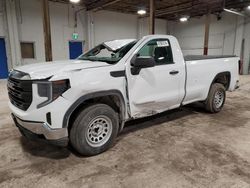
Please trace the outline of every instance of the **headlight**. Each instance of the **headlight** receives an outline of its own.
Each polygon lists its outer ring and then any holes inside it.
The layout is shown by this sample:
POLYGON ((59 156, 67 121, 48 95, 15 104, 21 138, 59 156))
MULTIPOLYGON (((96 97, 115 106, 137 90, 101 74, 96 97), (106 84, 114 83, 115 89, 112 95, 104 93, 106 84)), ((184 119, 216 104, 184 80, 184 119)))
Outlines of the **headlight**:
POLYGON ((31 80, 31 78, 29 74, 27 73, 26 73, 19 71, 15 70, 11 70, 9 74, 9 77, 11 77, 15 79, 22 80, 31 80))
POLYGON ((68 79, 64 80, 52 81, 45 81, 37 82, 38 90, 38 95, 41 97, 45 97, 48 99, 43 102, 37 105, 37 108, 40 108, 50 103, 55 100, 66 91, 70 88, 70 84, 68 79))

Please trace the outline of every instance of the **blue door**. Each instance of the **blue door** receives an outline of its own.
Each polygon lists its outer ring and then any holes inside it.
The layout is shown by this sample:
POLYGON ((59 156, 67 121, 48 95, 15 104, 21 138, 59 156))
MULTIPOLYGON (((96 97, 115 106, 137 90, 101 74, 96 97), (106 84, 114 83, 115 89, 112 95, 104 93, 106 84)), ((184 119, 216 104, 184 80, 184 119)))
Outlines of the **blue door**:
POLYGON ((6 51, 5 42, 3 38, 0 38, 0 79, 7 78, 8 76, 8 71, 7 60, 6 51))
POLYGON ((80 56, 83 52, 83 43, 78 41, 70 41, 69 43, 69 47, 70 59, 75 59, 80 56))

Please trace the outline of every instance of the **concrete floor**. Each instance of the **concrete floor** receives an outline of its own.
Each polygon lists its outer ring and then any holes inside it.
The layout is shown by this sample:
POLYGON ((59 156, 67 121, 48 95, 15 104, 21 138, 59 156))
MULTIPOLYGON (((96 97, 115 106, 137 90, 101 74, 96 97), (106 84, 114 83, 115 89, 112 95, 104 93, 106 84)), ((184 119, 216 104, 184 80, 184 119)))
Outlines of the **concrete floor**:
POLYGON ((229 93, 224 110, 218 114, 207 114, 200 106, 194 105, 138 121, 130 122, 117 140, 115 146, 108 151, 98 156, 87 158, 78 156, 73 152, 65 148, 59 148, 39 143, 31 142, 22 137, 12 122, 7 104, 6 81, 0 81, 0 187, 116 187, 230 187, 250 187, 250 76, 243 76, 241 80, 241 87, 237 92, 229 93))

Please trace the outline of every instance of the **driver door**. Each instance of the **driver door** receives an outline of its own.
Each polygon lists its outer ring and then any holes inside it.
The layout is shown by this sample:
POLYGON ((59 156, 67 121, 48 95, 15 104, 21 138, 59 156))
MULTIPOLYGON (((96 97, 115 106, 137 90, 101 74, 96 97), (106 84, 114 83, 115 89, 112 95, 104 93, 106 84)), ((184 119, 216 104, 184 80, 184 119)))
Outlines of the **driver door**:
POLYGON ((173 108, 179 107, 182 99, 180 96, 180 88, 182 77, 185 74, 183 69, 174 62, 173 55, 170 42, 167 38, 162 38, 158 39, 152 39, 144 43, 143 47, 139 47, 138 51, 132 59, 138 57, 152 57, 155 61, 155 66, 148 68, 141 68, 138 74, 134 75, 130 72, 134 67, 128 62, 129 65, 126 71, 127 72, 128 86, 128 91, 129 103, 131 112, 131 116, 136 118, 151 115, 173 108))

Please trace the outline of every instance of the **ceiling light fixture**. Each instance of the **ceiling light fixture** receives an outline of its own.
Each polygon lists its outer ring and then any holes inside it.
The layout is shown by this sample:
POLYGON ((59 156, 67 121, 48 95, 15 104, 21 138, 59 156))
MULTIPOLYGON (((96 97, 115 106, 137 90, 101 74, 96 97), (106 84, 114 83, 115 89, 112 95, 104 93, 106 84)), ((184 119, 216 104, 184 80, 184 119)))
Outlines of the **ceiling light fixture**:
POLYGON ((71 3, 75 3, 75 4, 80 2, 82 0, 70 0, 71 3))
POLYGON ((250 10, 250 5, 246 8, 250 10))
POLYGON ((181 22, 187 22, 189 18, 189 16, 184 16, 179 19, 181 22))
POLYGON ((146 14, 146 10, 142 9, 141 9, 137 11, 137 14, 141 15, 145 15, 146 14))

